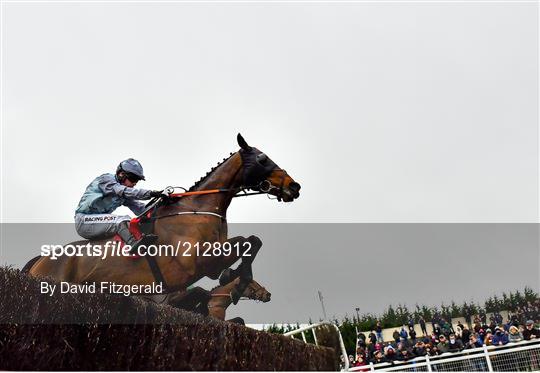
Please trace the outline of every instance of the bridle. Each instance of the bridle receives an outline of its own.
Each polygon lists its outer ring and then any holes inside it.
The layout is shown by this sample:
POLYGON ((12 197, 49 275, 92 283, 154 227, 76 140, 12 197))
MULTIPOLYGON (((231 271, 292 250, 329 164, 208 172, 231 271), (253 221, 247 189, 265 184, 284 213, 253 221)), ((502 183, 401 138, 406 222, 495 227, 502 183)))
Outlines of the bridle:
MULTIPOLYGON (((156 208, 158 200, 163 200, 198 195, 204 195, 222 193, 228 193, 233 192, 233 198, 240 197, 245 197, 255 195, 266 194, 270 199, 276 199, 281 202, 284 192, 285 179, 288 175, 285 170, 272 163, 274 166, 261 176, 265 177, 273 171, 282 171, 281 179, 279 187, 275 186, 266 178, 258 182, 254 182, 244 177, 244 182, 241 186, 233 188, 223 188, 204 190, 190 191, 182 187, 176 187, 170 186, 165 188, 163 196, 151 200, 146 206, 150 206, 140 215, 146 215, 150 210, 156 208), (276 191, 275 198, 270 197, 271 191, 276 191), (182 189, 184 192, 174 193, 175 189, 182 189), (253 190, 253 192, 248 192, 248 190, 253 190)), ((226 217, 215 212, 207 211, 183 211, 157 216, 150 217, 155 220, 171 216, 188 215, 204 215, 217 217, 226 222, 226 217)), ((245 171, 245 162, 241 169, 245 171)))
POLYGON ((259 300, 262 298, 261 293, 263 292, 267 292, 267 291, 263 286, 259 286, 259 288, 254 291, 253 292, 252 298, 249 298, 257 301, 261 301, 263 300, 259 300))
MULTIPOLYGON (((276 199, 280 202, 281 202, 284 191, 283 189, 287 172, 283 169, 279 168, 274 170, 279 171, 283 171, 283 173, 281 179, 280 186, 278 187, 275 186, 266 179, 260 182, 258 186, 259 193, 251 193, 254 194, 265 194, 270 195, 271 190, 277 190, 276 196, 275 200, 276 199)), ((243 195, 236 195, 233 197, 241 196, 243 195)), ((267 197, 271 199, 273 198, 269 197, 267 197)))
POLYGON ((234 188, 223 188, 194 191, 189 191, 182 187, 174 187, 170 186, 164 189, 164 193, 166 193, 165 198, 178 198, 187 196, 200 195, 234 192, 233 198, 240 197, 244 197, 253 195, 268 194, 273 190, 277 190, 276 198, 281 201, 285 179, 288 174, 284 169, 279 168, 275 168, 270 171, 283 171, 281 178, 280 186, 278 187, 274 186, 269 180, 265 179, 253 185, 244 185, 234 188), (175 188, 183 189, 185 192, 173 193, 175 188), (254 190, 254 192, 248 192, 248 190, 254 190))

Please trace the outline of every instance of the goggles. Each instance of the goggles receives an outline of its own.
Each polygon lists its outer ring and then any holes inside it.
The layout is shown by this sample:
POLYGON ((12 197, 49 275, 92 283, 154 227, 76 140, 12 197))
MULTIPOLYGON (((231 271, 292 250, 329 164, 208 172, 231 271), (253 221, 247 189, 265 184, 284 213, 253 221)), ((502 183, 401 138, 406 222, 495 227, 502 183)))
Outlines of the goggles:
POLYGON ((126 176, 126 177, 129 181, 133 183, 137 183, 140 179, 140 177, 134 174, 129 172, 125 172, 126 176))

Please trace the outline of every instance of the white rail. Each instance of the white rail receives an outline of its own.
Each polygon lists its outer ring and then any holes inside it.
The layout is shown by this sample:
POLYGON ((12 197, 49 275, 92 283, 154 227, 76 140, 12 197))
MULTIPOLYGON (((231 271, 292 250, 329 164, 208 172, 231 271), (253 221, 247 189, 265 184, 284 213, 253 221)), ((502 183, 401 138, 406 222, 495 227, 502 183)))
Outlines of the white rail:
POLYGON ((437 371, 483 371, 483 372, 524 370, 531 371, 540 371, 540 340, 516 342, 501 346, 484 346, 479 348, 464 350, 460 352, 453 353, 449 352, 442 355, 418 357, 405 362, 399 361, 392 363, 371 364, 357 367, 353 367, 347 370, 354 372, 357 371, 409 371, 420 372, 424 371, 428 372, 437 371))
POLYGON ((305 343, 307 343, 306 339, 305 332, 310 330, 312 331, 315 343, 318 347, 318 341, 316 336, 315 329, 322 326, 328 326, 334 329, 338 335, 341 353, 345 358, 345 365, 344 370, 349 370, 349 362, 347 356, 348 356, 345 347, 341 334, 337 325, 329 322, 323 322, 319 323, 306 326, 283 334, 286 336, 294 337, 294 335, 302 333, 302 338, 305 343))

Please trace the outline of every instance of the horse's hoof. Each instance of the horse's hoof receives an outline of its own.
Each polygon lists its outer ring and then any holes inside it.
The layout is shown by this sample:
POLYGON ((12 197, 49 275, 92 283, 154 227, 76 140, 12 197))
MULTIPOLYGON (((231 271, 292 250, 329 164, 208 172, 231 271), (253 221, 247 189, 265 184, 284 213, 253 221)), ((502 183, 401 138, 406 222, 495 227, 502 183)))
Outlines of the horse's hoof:
POLYGON ((254 248, 260 249, 261 248, 263 244, 261 239, 258 237, 254 235, 252 235, 248 237, 248 240, 254 248))
POLYGON ((232 278, 232 274, 233 270, 230 268, 226 268, 228 269, 223 270, 219 277, 219 282, 220 286, 223 286, 229 283, 233 280, 232 278))

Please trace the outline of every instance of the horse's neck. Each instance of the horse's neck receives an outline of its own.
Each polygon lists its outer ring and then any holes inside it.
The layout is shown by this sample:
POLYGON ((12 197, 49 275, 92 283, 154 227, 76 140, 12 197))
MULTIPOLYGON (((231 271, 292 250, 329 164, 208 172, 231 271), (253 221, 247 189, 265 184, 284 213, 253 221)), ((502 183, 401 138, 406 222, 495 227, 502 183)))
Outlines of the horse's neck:
POLYGON ((218 211, 225 216, 227 208, 230 204, 235 193, 235 189, 241 186, 242 182, 242 163, 240 154, 237 152, 226 161, 211 172, 194 190, 197 191, 215 189, 229 189, 229 191, 207 195, 197 196, 194 198, 200 206, 210 208, 214 211, 218 211))
POLYGON ((211 291, 211 296, 209 303, 210 306, 215 307, 219 306, 220 307, 227 307, 233 302, 229 296, 223 296, 229 294, 232 290, 238 283, 240 279, 236 279, 228 284, 218 287, 211 291))

